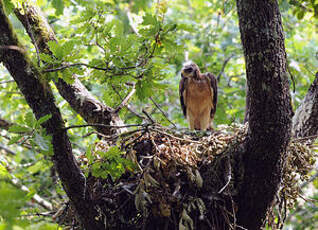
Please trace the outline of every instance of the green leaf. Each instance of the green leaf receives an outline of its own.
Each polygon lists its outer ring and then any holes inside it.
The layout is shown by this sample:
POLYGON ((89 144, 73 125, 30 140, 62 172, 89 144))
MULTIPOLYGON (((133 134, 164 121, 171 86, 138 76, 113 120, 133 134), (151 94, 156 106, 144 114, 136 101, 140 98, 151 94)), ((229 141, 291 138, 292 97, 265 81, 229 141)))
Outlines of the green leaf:
POLYGON ((4 0, 4 4, 6 13, 9 15, 12 13, 15 7, 13 3, 12 4, 11 0, 4 0))
POLYGON ((55 61, 52 57, 52 56, 47 54, 41 53, 40 54, 40 59, 44 62, 49 63, 53 63, 55 61))
POLYGON ((143 23, 141 24, 146 25, 155 25, 157 24, 157 20, 155 16, 148 13, 146 13, 146 14, 143 18, 143 23))
POLYGON ((43 165, 42 161, 39 161, 37 162, 33 165, 27 168, 29 169, 26 170, 32 174, 36 173, 40 171, 41 171, 41 170, 46 168, 45 165, 43 165))
POLYGON ((145 80, 137 82, 136 87, 136 93, 139 99, 143 101, 147 98, 148 98, 153 94, 153 90, 151 82, 148 80, 145 80))
POLYGON ((37 127, 50 119, 51 119, 52 115, 53 114, 48 114, 44 116, 37 120, 36 125, 37 127))
POLYGON ((62 15, 64 11, 64 1, 62 0, 53 0, 52 3, 52 5, 55 9, 55 14, 58 15, 62 15))
POLYGON ((64 54, 63 47, 62 47, 55 41, 49 41, 48 44, 49 47, 51 52, 52 52, 57 59, 61 60, 63 58, 64 54))
POLYGON ((24 121, 26 125, 30 127, 34 127, 34 125, 36 122, 36 120, 32 112, 28 112, 25 116, 24 121))
POLYGON ((20 190, 5 182, 1 181, 0 182, 0 216, 5 220, 9 222, 12 222, 19 214, 21 208, 25 205, 26 201, 25 197, 26 193, 20 190))
POLYGON ((16 124, 11 126, 10 127, 8 130, 9 132, 20 133, 31 132, 32 130, 31 128, 23 126, 16 124))
POLYGON ((75 41, 71 40, 69 40, 62 44, 63 54, 66 55, 71 54, 72 51, 74 51, 75 41))
POLYGON ((92 153, 93 147, 94 149, 94 144, 92 144, 88 146, 86 152, 86 157, 88 160, 89 164, 91 164, 92 163, 94 159, 92 153))
POLYGON ((300 20, 304 18, 305 12, 304 10, 300 10, 297 14, 297 18, 300 20))
POLYGON ((9 175, 10 175, 5 167, 5 165, 4 167, 1 163, 0 166, 0 179, 8 176, 9 175))
POLYGON ((45 152, 49 152, 50 150, 51 143, 50 142, 49 138, 46 138, 49 136, 43 136, 40 134, 36 132, 35 135, 34 140, 37 145, 38 145, 41 150, 45 152))
POLYGON ((8 145, 11 145, 17 143, 22 137, 19 135, 17 136, 12 137, 8 143, 8 145))

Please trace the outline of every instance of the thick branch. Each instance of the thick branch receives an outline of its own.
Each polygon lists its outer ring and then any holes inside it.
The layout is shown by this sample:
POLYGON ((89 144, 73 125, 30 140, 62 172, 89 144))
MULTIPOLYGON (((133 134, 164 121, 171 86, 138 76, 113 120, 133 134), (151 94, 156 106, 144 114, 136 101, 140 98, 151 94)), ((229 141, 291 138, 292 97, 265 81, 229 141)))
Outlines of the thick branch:
POLYGON ((309 89, 303 101, 296 111, 296 112, 293 118, 293 136, 297 138, 298 137, 303 137, 314 136, 318 134, 318 73, 317 71, 315 79, 309 89))
POLYGON ((276 193, 281 180, 282 163, 290 137, 292 110, 286 68, 286 56, 284 44, 284 37, 280 13, 277 1, 269 0, 260 1, 256 0, 237 0, 237 5, 242 43, 243 44, 246 66, 249 101, 249 126, 248 135, 244 147, 245 149, 243 158, 244 166, 244 179, 240 188, 238 196, 235 198, 238 205, 238 214, 237 216, 238 224, 248 229, 260 229, 264 222, 266 213, 272 202, 276 193))
MULTIPOLYGON (((117 125, 122 125, 123 123, 116 112, 113 109, 99 101, 92 95, 80 81, 76 78, 74 84, 67 84, 63 79, 59 79, 55 84, 59 92, 62 96, 70 105, 73 109, 83 117, 86 122, 91 123, 96 123, 108 125, 112 124, 117 125)), ((15 12, 17 16, 26 29, 30 37, 34 37, 37 44, 33 44, 38 47, 40 52, 50 54, 48 43, 48 41, 57 41, 53 30, 48 23, 46 19, 38 8, 27 4, 23 16, 17 9, 15 12)), ((112 132, 111 129, 98 127, 96 131, 108 135, 112 132)))
MULTIPOLYGON (((53 116, 42 125, 52 137, 52 142, 54 154, 52 158, 61 179, 64 188, 82 221, 86 229, 103 229, 103 224, 97 219, 98 213, 95 208, 91 199, 90 195, 86 189, 86 181, 84 176, 77 164, 72 152, 71 144, 64 128, 64 122, 59 111, 54 102, 54 98, 52 92, 39 81, 41 77, 39 73, 24 53, 17 50, 0 50, 0 60, 8 70, 20 89, 29 105, 38 119, 48 114, 53 116)), ((17 38, 12 29, 8 19, 5 14, 2 0, 0 0, 0 46, 13 46, 22 47, 19 43, 17 38)))

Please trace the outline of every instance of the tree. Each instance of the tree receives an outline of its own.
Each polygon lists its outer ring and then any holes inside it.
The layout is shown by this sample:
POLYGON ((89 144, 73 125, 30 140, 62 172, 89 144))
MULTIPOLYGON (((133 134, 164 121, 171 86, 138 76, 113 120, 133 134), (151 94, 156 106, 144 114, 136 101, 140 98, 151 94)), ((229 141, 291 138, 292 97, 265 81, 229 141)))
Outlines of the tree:
MULTIPOLYGON (((60 110, 56 105, 53 94, 43 75, 49 73, 59 92, 76 112, 88 123, 98 123, 93 125, 102 136, 107 136, 113 133, 112 127, 122 128, 118 113, 135 91, 135 86, 140 99, 150 96, 149 89, 157 84, 149 72, 159 70, 163 66, 151 60, 160 55, 169 56, 161 44, 168 48, 171 37, 166 35, 175 29, 174 25, 166 25, 160 19, 166 10, 164 5, 156 9, 160 12, 158 17, 146 14, 144 18, 144 30, 134 31, 143 35, 141 45, 136 45, 131 52, 140 51, 140 56, 134 57, 122 50, 125 45, 120 40, 110 36, 110 44, 101 44, 98 38, 100 32, 98 26, 92 33, 96 38, 96 45, 104 51, 106 66, 104 62, 94 59, 88 64, 83 63, 69 64, 75 59, 66 51, 75 48, 76 44, 67 43, 57 44, 54 32, 41 16, 37 9, 29 5, 23 5, 23 11, 16 10, 15 13, 26 29, 45 68, 41 69, 30 60, 25 49, 19 41, 5 13, 3 1, 0 1, 0 17, 2 22, 0 26, 0 59, 17 84, 38 121, 50 136, 53 149, 52 161, 62 183, 64 189, 85 229, 104 229, 104 221, 99 214, 93 199, 93 192, 86 182, 87 178, 76 162, 60 110), (75 68, 78 66, 85 66, 97 71, 105 71, 105 74, 129 76, 135 81, 131 91, 115 110, 95 99, 73 73, 80 75, 84 72, 75 68), (121 47, 114 51, 112 62, 108 62, 106 49, 108 45, 112 48, 121 47), (65 70, 63 77, 58 74, 60 70, 65 70), (128 62, 123 67, 120 61, 128 62), (131 68, 136 72, 128 72, 131 68), (135 60, 126 59, 126 56, 135 60)), ((286 56, 282 23, 277 1, 237 0, 240 30, 245 59, 248 91, 248 102, 247 106, 249 127, 245 142, 234 148, 222 158, 202 168, 201 172, 204 182, 203 191, 197 193, 199 197, 215 191, 215 175, 225 175, 224 164, 230 165, 225 168, 231 168, 236 178, 242 178, 234 185, 237 192, 233 196, 233 201, 227 200, 226 208, 230 211, 234 202, 236 211, 235 225, 248 229, 260 229, 264 224, 266 214, 274 199, 279 187, 286 158, 286 150, 292 134, 292 126, 295 137, 303 137, 317 135, 317 120, 317 79, 315 80, 306 97, 292 121, 293 115, 289 90, 286 56)), ((166 219, 150 216, 144 226, 150 230, 154 222, 160 227, 172 229, 176 226, 166 223, 166 219)), ((219 226, 225 229, 230 228, 223 215, 218 216, 219 226)), ((87 18, 101 20, 88 12, 87 18)), ((208 229, 210 225, 204 224, 201 229, 208 229)), ((115 32, 121 34, 120 27, 116 27, 115 32)), ((22 128, 16 125, 16 131, 22 132, 22 128)), ((149 113, 144 113, 151 120, 149 113)), ((214 209, 211 204, 207 209, 214 209)), ((11 126, 7 122, 4 127, 11 126)))

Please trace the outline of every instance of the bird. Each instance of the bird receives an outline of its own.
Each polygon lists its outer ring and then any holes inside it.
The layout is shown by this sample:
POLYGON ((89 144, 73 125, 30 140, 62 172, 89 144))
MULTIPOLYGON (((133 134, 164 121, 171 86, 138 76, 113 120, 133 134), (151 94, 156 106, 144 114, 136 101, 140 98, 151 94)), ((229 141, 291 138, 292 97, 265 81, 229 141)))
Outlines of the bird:
POLYGON ((181 71, 181 79, 179 85, 179 90, 180 102, 182 110, 184 115, 188 121, 191 130, 212 130, 212 122, 214 118, 216 110, 217 100, 217 81, 215 76, 211 73, 206 73, 202 74, 198 66, 194 62, 185 63, 181 71))

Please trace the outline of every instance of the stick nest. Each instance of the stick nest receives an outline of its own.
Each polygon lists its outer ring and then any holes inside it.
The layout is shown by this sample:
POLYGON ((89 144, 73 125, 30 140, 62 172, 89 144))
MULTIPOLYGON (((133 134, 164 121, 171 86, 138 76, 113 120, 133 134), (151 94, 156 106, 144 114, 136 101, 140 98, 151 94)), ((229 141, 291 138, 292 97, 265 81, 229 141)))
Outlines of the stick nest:
MULTIPOLYGON (((215 132, 187 132, 165 128, 158 125, 147 125, 138 130, 131 131, 121 135, 114 142, 114 137, 110 137, 106 140, 97 142, 93 147, 91 152, 81 157, 82 166, 88 170, 87 188, 91 191, 92 197, 100 214, 99 218, 103 218, 106 229, 144 229, 151 224, 156 225, 157 229, 222 229, 237 228, 235 215, 236 207, 232 198, 235 194, 234 172, 237 166, 225 165, 223 178, 217 179, 214 192, 205 190, 206 174, 202 174, 204 168, 223 158, 244 142, 248 129, 247 125, 240 125, 234 124, 230 126, 221 125, 215 132), (111 171, 117 168, 114 172, 122 172, 117 174, 111 171), (223 219, 223 225, 218 220, 223 219)), ((300 194, 299 183, 305 180, 314 163, 314 152, 307 140, 291 140, 288 147, 281 185, 274 204, 268 214, 267 220, 269 225, 280 228, 285 220, 287 208, 292 208, 300 194)), ((72 222, 74 227, 74 214, 72 222)))

